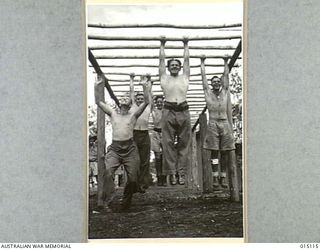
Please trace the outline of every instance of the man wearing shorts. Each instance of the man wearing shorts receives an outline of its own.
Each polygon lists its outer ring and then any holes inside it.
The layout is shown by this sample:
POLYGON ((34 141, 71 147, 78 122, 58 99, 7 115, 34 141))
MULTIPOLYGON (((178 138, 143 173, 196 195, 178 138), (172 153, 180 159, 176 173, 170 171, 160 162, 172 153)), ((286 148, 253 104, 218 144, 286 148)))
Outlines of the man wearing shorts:
POLYGON ((229 68, 227 63, 228 59, 226 56, 224 59, 224 68, 223 81, 217 76, 213 76, 211 80, 211 85, 212 89, 209 88, 206 76, 204 62, 206 57, 202 56, 201 61, 201 70, 203 87, 207 106, 209 114, 209 120, 203 147, 206 149, 211 150, 211 158, 213 177, 213 184, 214 188, 219 187, 218 156, 220 150, 220 165, 221 169, 220 182, 221 186, 225 188, 228 187, 226 179, 226 167, 230 167, 235 158, 233 157, 235 148, 233 135, 232 116, 232 111, 229 86, 229 68))
POLYGON ((126 209, 130 207, 133 193, 137 192, 137 185, 140 161, 138 151, 133 139, 133 129, 138 118, 143 112, 149 103, 148 93, 151 91, 151 85, 146 82, 142 83, 145 96, 145 102, 139 106, 139 108, 134 111, 130 110, 131 102, 129 97, 120 99, 120 110, 118 113, 108 105, 107 105, 103 99, 102 93, 98 91, 103 83, 104 85, 104 78, 99 77, 95 85, 95 100, 97 105, 111 118, 112 132, 112 142, 107 151, 105 159, 105 170, 103 174, 104 183, 103 184, 103 199, 107 210, 113 198, 115 192, 114 175, 118 167, 122 164, 127 174, 127 182, 124 189, 122 204, 122 209, 126 209))

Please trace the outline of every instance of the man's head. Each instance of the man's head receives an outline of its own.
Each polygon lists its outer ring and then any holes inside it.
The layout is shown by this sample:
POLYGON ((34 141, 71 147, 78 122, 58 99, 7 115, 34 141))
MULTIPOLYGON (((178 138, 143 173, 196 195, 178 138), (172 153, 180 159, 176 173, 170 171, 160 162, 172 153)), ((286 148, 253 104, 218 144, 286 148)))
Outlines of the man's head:
POLYGON ((169 60, 168 59, 167 66, 169 71, 171 75, 178 75, 179 71, 181 70, 182 64, 180 60, 173 58, 169 60))
POLYGON ((127 96, 121 96, 123 97, 119 98, 119 104, 121 109, 129 109, 131 105, 130 98, 127 96))
POLYGON ((215 91, 219 91, 222 86, 221 80, 218 76, 214 76, 211 78, 211 82, 212 90, 215 91))
POLYGON ((137 106, 140 106, 144 101, 144 94, 140 92, 138 92, 135 97, 135 99, 137 106))
POLYGON ((163 106, 163 100, 164 100, 163 96, 159 95, 155 97, 155 102, 157 109, 162 110, 163 106))

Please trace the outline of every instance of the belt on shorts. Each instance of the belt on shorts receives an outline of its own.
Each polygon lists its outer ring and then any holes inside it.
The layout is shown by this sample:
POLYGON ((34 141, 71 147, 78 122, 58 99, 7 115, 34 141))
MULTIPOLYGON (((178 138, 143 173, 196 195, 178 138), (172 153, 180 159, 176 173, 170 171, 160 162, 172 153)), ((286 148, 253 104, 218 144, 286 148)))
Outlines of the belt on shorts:
POLYGON ((133 138, 130 138, 130 139, 122 141, 112 140, 112 144, 110 145, 117 146, 129 146, 133 144, 134 143, 133 138))
POLYGON ((159 133, 163 132, 162 131, 161 128, 154 128, 153 130, 159 133))
POLYGON ((183 103, 178 104, 175 102, 167 102, 167 100, 164 104, 164 108, 170 110, 174 110, 172 111, 179 112, 184 111, 189 109, 189 107, 187 103, 187 101, 181 102, 183 103))

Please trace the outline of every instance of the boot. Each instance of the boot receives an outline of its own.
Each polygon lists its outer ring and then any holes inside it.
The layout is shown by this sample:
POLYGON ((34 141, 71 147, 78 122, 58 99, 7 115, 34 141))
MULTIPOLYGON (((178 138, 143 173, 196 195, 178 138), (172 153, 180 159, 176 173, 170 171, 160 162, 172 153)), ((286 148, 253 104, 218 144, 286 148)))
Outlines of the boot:
POLYGON ((185 180, 184 175, 178 175, 178 182, 180 185, 184 185, 185 184, 185 180))
POLYGON ((214 176, 213 179, 213 188, 216 189, 220 186, 219 185, 218 177, 214 176))
POLYGON ((177 180, 175 174, 171 174, 173 175, 169 175, 171 176, 169 177, 171 185, 176 185, 177 184, 177 180))
POLYGON ((228 184, 226 178, 227 177, 221 177, 220 180, 221 186, 224 188, 228 188, 228 184))
POLYGON ((134 191, 135 193, 134 187, 134 183, 131 183, 127 184, 124 190, 123 197, 121 204, 121 208, 122 210, 126 210, 130 207, 133 195, 134 191))

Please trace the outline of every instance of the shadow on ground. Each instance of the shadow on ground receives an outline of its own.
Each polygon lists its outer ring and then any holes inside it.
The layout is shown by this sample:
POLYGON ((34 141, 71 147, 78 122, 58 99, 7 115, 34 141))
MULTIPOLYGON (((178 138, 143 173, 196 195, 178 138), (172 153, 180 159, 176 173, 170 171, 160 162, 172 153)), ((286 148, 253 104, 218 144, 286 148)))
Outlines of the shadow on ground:
POLYGON ((180 187, 150 187, 145 194, 135 194, 130 209, 125 212, 121 212, 119 208, 123 189, 118 189, 115 200, 111 207, 113 212, 108 211, 97 212, 97 198, 95 192, 91 193, 89 201, 89 239, 144 238, 207 237, 243 237, 243 220, 242 203, 229 202, 228 192, 224 190, 205 195, 180 187))

